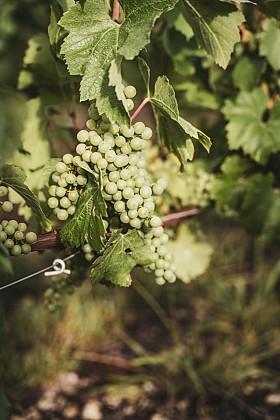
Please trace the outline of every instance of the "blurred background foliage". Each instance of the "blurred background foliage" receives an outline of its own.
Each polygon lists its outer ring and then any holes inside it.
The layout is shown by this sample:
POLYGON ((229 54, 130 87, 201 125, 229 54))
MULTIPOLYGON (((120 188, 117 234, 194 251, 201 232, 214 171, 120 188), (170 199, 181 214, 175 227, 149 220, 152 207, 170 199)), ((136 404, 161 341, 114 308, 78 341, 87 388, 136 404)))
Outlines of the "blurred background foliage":
MULTIPOLYGON (((241 6, 247 21, 240 28, 241 40, 236 46, 229 65, 225 71, 216 65, 196 43, 191 26, 184 20, 179 6, 162 17, 157 23, 152 34, 152 42, 142 54, 152 68, 152 81, 160 74, 166 74, 174 86, 182 115, 212 137, 213 144, 210 156, 198 147, 194 162, 189 164, 186 174, 178 175, 178 163, 164 153, 155 142, 148 152, 152 156, 151 171, 155 177, 167 175, 169 184, 160 206, 162 213, 196 210, 196 215, 170 224, 171 247, 175 254, 180 279, 173 285, 158 287, 150 276, 136 269, 132 286, 129 290, 107 289, 99 285, 92 290, 87 281, 68 298, 56 314, 49 313, 44 306, 44 293, 49 281, 40 276, 1 293, 2 313, 1 334, 2 386, 5 391, 0 397, 3 412, 9 405, 6 395, 13 406, 20 408, 29 391, 53 378, 59 371, 78 370, 88 351, 110 354, 114 348, 129 364, 132 374, 113 374, 105 369, 103 373, 103 391, 122 393, 120 387, 142 391, 146 382, 151 383, 168 399, 188 399, 191 403, 190 412, 197 414, 199 405, 212 398, 236 398, 249 407, 254 404, 254 397, 280 392, 279 374, 280 316, 279 284, 280 184, 279 170, 280 160, 280 55, 279 2, 264 1, 241 6)), ((73 150, 75 133, 85 125, 87 106, 78 102, 78 78, 70 78, 63 65, 49 48, 47 34, 50 15, 50 2, 43 0, 25 0, 9 2, 0 0, 0 146, 2 162, 12 162, 29 171, 28 184, 35 192, 42 190, 39 197, 44 203, 44 187, 43 166, 48 159, 73 150)), ((52 252, 11 259, 13 275, 0 248, 1 284, 51 264, 52 252)), ((136 61, 124 64, 124 78, 138 88, 138 104, 143 99, 145 92, 136 61)), ((19 203, 19 213, 35 227, 36 223, 25 206, 19 203)), ((155 124, 148 105, 140 116, 149 126, 155 124)), ((86 273, 81 273, 81 280, 86 280, 86 273)))

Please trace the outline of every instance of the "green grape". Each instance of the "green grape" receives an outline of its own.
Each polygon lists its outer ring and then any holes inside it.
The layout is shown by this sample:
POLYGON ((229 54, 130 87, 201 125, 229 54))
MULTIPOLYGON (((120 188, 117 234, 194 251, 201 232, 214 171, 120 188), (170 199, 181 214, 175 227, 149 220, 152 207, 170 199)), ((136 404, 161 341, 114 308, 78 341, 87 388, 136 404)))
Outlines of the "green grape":
POLYGON ((116 154, 115 151, 111 150, 109 150, 105 152, 105 158, 107 162, 112 163, 114 162, 116 158, 116 154))
POLYGON ((98 152, 93 152, 91 155, 91 162, 94 164, 96 164, 98 160, 102 158, 102 155, 98 152))
POLYGON ((31 252, 31 248, 30 244, 26 243, 25 243, 21 245, 21 251, 23 254, 27 254, 31 252))
POLYGON ((128 199, 132 198, 134 196, 134 192, 133 189, 128 187, 127 189, 127 187, 125 188, 124 189, 122 193, 123 197, 123 198, 128 199))
POLYGON ((56 208, 56 206, 57 208, 59 203, 56 197, 51 197, 47 200, 49 201, 47 202, 49 207, 52 209, 56 208))
POLYGON ((116 146, 120 148, 124 146, 126 144, 126 140, 124 136, 119 135, 115 140, 115 142, 116 146))
POLYGON ((86 127, 90 130, 94 130, 96 127, 96 122, 94 120, 90 119, 86 121, 86 127))
POLYGON ((55 197, 56 193, 57 186, 53 185, 51 185, 48 190, 49 194, 54 197, 55 197))
POLYGON ((86 185, 87 181, 87 178, 86 177, 82 175, 78 175, 76 180, 78 184, 78 185, 82 186, 86 185))
POLYGON ((148 209, 145 207, 140 207, 138 210, 138 215, 139 217, 144 219, 148 217, 150 213, 148 209))
POLYGON ((60 205, 61 207, 66 209, 70 207, 71 205, 71 203, 68 197, 62 197, 60 200, 60 205))
POLYGON ((156 183, 158 184, 156 184, 152 187, 153 193, 153 194, 158 196, 162 195, 163 191, 164 191, 164 187, 160 184, 156 183))
POLYGON ((131 111, 134 107, 134 101, 131 99, 127 99, 126 104, 128 111, 131 111))
POLYGON ((125 180, 119 179, 117 182, 117 186, 119 190, 123 190, 125 189, 127 184, 125 180))
POLYGON ((137 210, 135 209, 129 209, 127 213, 129 218, 132 219, 133 219, 137 218, 138 214, 137 210))
POLYGON ((59 209, 56 215, 59 220, 63 221, 68 219, 69 213, 68 214, 67 210, 63 209, 59 209))
POLYGON ((124 93, 126 97, 127 98, 131 99, 135 97, 136 95, 136 90, 134 86, 128 85, 130 86, 126 86, 124 90, 124 93))
POLYGON ((9 238, 5 240, 4 245, 7 249, 12 249, 15 244, 13 240, 9 238))
POLYGON ((0 240, 1 242, 5 242, 7 238, 7 235, 4 231, 0 231, 0 240))
MULTIPOLYGON (((139 204, 139 202, 137 198, 133 197, 131 198, 129 198, 126 204, 127 208, 131 210, 133 210, 137 209, 137 208, 139 204)), ((126 189, 122 192, 124 193, 127 189, 126 189)), ((136 212, 137 214, 137 211, 136 212)))
POLYGON ((130 219, 127 213, 128 212, 122 212, 120 216, 120 219, 122 223, 126 224, 130 222, 130 219))
POLYGON ((72 205, 68 207, 67 210, 67 211, 69 215, 73 215, 74 214, 76 210, 76 206, 74 205, 72 205))
POLYGON ((143 140, 142 139, 138 137, 135 137, 131 140, 130 144, 132 149, 138 151, 139 151, 143 149, 142 144, 143 144, 143 140))
POLYGON ((127 165, 129 160, 128 156, 124 154, 119 154, 121 155, 116 156, 116 158, 114 162, 114 165, 118 168, 123 167, 127 165))
POLYGON ((67 191, 64 187, 57 187, 56 192, 56 196, 60 198, 65 196, 67 191))
POLYGON ((121 201, 122 199, 122 193, 121 191, 117 191, 112 197, 114 201, 121 201))
POLYGON ((0 186, 0 198, 1 198, 7 195, 8 193, 8 188, 5 186, 0 186))
POLYGON ((129 138, 133 137, 134 133, 134 129, 133 127, 129 127, 125 125, 124 125, 120 127, 120 131, 123 136, 127 138, 129 138))
POLYGON ((8 221, 8 224, 12 226, 13 226, 16 230, 19 224, 16 220, 12 219, 8 221))
POLYGON ((90 143, 94 146, 98 146, 102 140, 100 136, 94 131, 93 131, 89 133, 90 139, 90 143))
POLYGON ((88 141, 89 139, 89 134, 87 130, 80 130, 77 134, 77 139, 80 143, 84 143, 88 141))
POLYGON ((135 218, 135 219, 130 220, 130 222, 129 222, 132 227, 136 229, 140 229, 142 225, 142 223, 140 219, 139 218, 135 218))
POLYGON ((67 183, 70 184, 74 184, 76 181, 76 175, 75 175, 72 173, 67 173, 66 178, 65 178, 67 183))
POLYGON ((120 177, 120 173, 117 171, 113 171, 109 173, 108 177, 109 181, 113 182, 117 182, 118 181, 120 177))
POLYGON ((142 132, 143 132, 145 128, 145 124, 142 122, 136 122, 133 127, 134 127, 134 130, 135 134, 142 134, 142 132))
POLYGON ((108 167, 108 161, 107 163, 106 159, 102 158, 97 161, 97 166, 101 169, 106 169, 107 165, 108 167))
POLYGON ((108 194, 112 195, 116 193, 118 189, 117 184, 113 182, 109 181, 105 186, 105 190, 108 194))
POLYGON ((147 186, 149 185, 144 185, 144 186, 140 188, 140 193, 141 197, 145 199, 146 198, 148 198, 152 196, 152 191, 151 187, 147 186))
POLYGON ((70 201, 75 202, 78 200, 79 196, 79 194, 77 190, 73 190, 68 193, 68 197, 70 201))
MULTIPOLYGON (((129 144, 125 144, 125 145, 121 147, 121 152, 125 155, 129 155, 131 153, 132 149, 130 145, 129 144)), ((129 159, 128 157, 128 161, 129 163, 129 159)))
POLYGON ((63 162, 58 162, 55 167, 56 171, 60 174, 64 173, 66 171, 67 167, 65 163, 63 162))
POLYGON ((14 245, 12 249, 11 248, 10 252, 12 256, 17 256, 21 254, 22 252, 21 246, 16 244, 17 245, 14 245))
POLYGON ((5 233, 9 236, 10 236, 14 235, 15 231, 15 229, 12 225, 8 224, 4 229, 5 233))
POLYGON ((114 208, 116 212, 121 213, 125 211, 125 203, 122 201, 116 201, 114 204, 114 208))
POLYGON ((37 234, 34 232, 29 232, 25 235, 25 239, 28 244, 32 244, 36 242, 37 240, 37 234))
POLYGON ((26 223, 24 223, 22 222, 18 224, 17 228, 19 231, 24 232, 26 231, 27 227, 26 223))
POLYGON ((59 187, 65 188, 69 185, 68 184, 65 178, 60 178, 58 182, 59 187))
POLYGON ((9 201, 3 201, 5 202, 1 203, 2 207, 2 211, 6 213, 8 213, 12 212, 13 208, 13 204, 9 201))
POLYGON ((63 162, 67 165, 71 164, 73 161, 73 155, 72 155, 68 153, 69 154, 64 154, 63 159, 62 157, 63 162))
POLYGON ((152 131, 149 127, 145 127, 145 128, 141 134, 142 139, 147 140, 149 140, 152 136, 153 132, 152 131))
POLYGON ((156 216, 153 216, 150 221, 150 225, 152 228, 156 228, 162 225, 162 221, 160 217, 156 216))

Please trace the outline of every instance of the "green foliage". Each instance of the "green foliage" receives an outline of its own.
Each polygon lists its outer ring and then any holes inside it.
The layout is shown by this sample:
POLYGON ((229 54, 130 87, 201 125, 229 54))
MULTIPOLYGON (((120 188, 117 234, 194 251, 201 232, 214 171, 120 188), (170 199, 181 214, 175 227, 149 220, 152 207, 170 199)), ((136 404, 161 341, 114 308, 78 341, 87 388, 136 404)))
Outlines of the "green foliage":
POLYGON ((151 257, 151 253, 145 245, 144 239, 140 237, 139 233, 135 230, 131 230, 125 234, 123 234, 119 231, 114 232, 111 236, 104 249, 103 255, 96 259, 92 266, 91 279, 93 285, 101 281, 124 287, 128 287, 131 283, 130 272, 137 265, 146 265, 152 262, 151 257))
POLYGON ((218 0, 211 0, 211 3, 205 0, 199 2, 191 0, 182 1, 183 14, 193 29, 196 39, 200 46, 204 48, 207 52, 214 60, 220 66, 225 69, 229 62, 235 43, 239 41, 239 33, 238 26, 244 21, 244 17, 240 11, 238 11, 234 5, 224 4, 218 0))
POLYGON ((73 218, 66 222, 62 228, 60 234, 61 241, 73 248, 81 246, 87 241, 94 251, 100 252, 104 246, 105 236, 105 231, 102 220, 102 216, 107 216, 106 206, 98 184, 94 177, 91 177, 85 190, 79 198, 78 209, 73 218))
POLYGON ((14 165, 4 165, 0 170, 0 175, 1 183, 11 188, 19 194, 26 202, 37 216, 42 226, 45 231, 50 231, 52 228, 52 224, 47 218, 42 209, 39 201, 37 197, 25 184, 26 176, 22 169, 14 165))
POLYGON ((274 70, 280 70, 280 32, 279 25, 275 18, 264 22, 263 31, 260 37, 261 38, 260 45, 260 55, 267 57, 269 63, 270 63, 274 70))
POLYGON ((266 121, 264 115, 268 105, 268 97, 260 87, 251 92, 240 92, 235 101, 226 100, 223 112, 225 116, 229 121, 226 127, 228 135, 228 141, 230 149, 235 150, 242 148, 245 153, 250 155, 254 160, 262 164, 266 163, 269 156, 273 153, 280 151, 280 140, 278 134, 280 127, 279 117, 280 115, 280 102, 276 101, 266 121))

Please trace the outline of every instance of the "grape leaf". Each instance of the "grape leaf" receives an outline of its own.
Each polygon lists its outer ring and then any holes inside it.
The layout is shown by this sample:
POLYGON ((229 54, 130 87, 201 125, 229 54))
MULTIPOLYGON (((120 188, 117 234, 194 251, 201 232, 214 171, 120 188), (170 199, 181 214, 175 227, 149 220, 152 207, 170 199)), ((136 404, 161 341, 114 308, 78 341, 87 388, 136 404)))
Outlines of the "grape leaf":
POLYGON ((0 170, 0 178, 2 183, 11 188, 15 191, 25 200, 27 204, 34 212, 38 217, 42 226, 46 232, 52 230, 52 225, 45 215, 41 207, 40 203, 38 199, 30 189, 24 183, 26 179, 26 176, 24 172, 21 168, 14 165, 7 165, 9 164, 3 166, 0 170))
POLYGON ((271 65, 276 71, 280 70, 280 34, 279 23, 274 19, 269 19, 264 22, 263 27, 263 31, 260 35, 260 55, 267 57, 268 61, 271 65))
POLYGON ((221 2, 218 0, 211 0, 211 2, 204 0, 186 0, 182 1, 183 13, 184 16, 193 29, 198 44, 206 50, 206 51, 218 65, 225 69, 229 62, 235 43, 240 40, 240 36, 238 26, 244 21, 244 17, 242 13, 236 9, 234 5, 221 2))
POLYGON ((227 100, 222 110, 228 122, 226 128, 228 135, 228 143, 231 150, 243 149, 243 151, 251 156, 257 163, 265 164, 270 155, 280 150, 280 140, 279 136, 280 126, 280 101, 278 100, 271 111, 269 117, 264 122, 263 116, 266 111, 269 98, 259 87, 251 92, 240 92, 235 101, 227 100))
POLYGON ((255 59, 251 57, 243 56, 237 63, 234 68, 233 73, 233 80, 235 85, 241 90, 249 91, 258 85, 259 80, 266 66, 264 58, 257 58, 255 59))
POLYGON ((102 0, 87 0, 83 7, 78 3, 65 13, 59 23, 69 32, 62 46, 61 51, 64 55, 70 74, 82 76, 80 91, 81 101, 95 99, 99 112, 105 112, 110 119, 122 124, 129 123, 129 116, 122 104, 118 99, 115 90, 109 84, 109 73, 112 61, 119 55, 123 56, 127 59, 132 60, 148 42, 150 33, 155 20, 162 13, 175 5, 178 0, 146 0, 140 3, 135 0, 122 3, 125 17, 121 24, 114 22, 107 13, 102 0))
POLYGON ((72 247, 77 247, 82 246, 85 242, 87 240, 93 250, 98 252, 103 248, 105 237, 105 231, 102 220, 102 216, 107 216, 106 207, 99 187, 94 177, 90 177, 85 190, 81 195, 77 204, 77 209, 73 217, 64 224, 60 232, 60 241, 72 247))
POLYGON ((170 84, 166 76, 162 76, 157 79, 155 86, 154 96, 151 98, 151 102, 156 110, 158 133, 163 144, 167 147, 169 151, 175 154, 181 162, 182 168, 186 165, 187 161, 193 159, 194 152, 194 148, 192 140, 198 140, 209 153, 209 151, 211 144, 209 137, 199 130, 195 128, 192 124, 188 122, 179 116, 178 106, 173 87, 170 84))
POLYGON ((133 229, 125 234, 123 234, 119 231, 114 232, 105 246, 103 255, 96 259, 92 265, 91 276, 91 280, 93 285, 101 281, 109 282, 119 286, 127 287, 131 284, 130 274, 131 270, 137 265, 146 265, 151 263, 151 252, 137 231, 133 229))
POLYGON ((167 247, 170 252, 174 255, 175 263, 177 267, 176 274, 184 283, 188 283, 192 280, 205 273, 209 265, 211 256, 213 252, 212 246, 206 242, 198 241, 192 233, 187 228, 186 223, 180 226, 178 234, 175 240, 169 240, 167 247))

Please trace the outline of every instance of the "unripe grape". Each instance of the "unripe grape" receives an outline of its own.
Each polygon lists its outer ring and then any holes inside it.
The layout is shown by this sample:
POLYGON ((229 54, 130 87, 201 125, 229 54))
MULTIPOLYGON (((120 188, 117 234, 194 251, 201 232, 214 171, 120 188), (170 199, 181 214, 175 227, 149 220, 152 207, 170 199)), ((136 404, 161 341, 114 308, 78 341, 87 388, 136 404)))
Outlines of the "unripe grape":
POLYGON ((81 164, 82 160, 80 156, 74 156, 73 161, 73 165, 77 166, 78 168, 80 164, 81 164))
POLYGON ((74 205, 72 205, 68 207, 67 211, 69 215, 73 215, 74 214, 76 210, 76 206, 74 205))
POLYGON ((55 173, 52 173, 51 177, 53 182, 57 183, 58 182, 60 178, 60 174, 57 172, 53 172, 55 173))
POLYGON ((121 152, 126 155, 129 155, 131 153, 132 149, 130 145, 129 144, 125 144, 125 145, 121 147, 121 152))
POLYGON ((121 154, 117 156, 114 162, 114 165, 118 168, 123 167, 127 165, 129 160, 128 156, 124 154, 121 154))
POLYGON ((86 185, 87 181, 87 178, 82 175, 78 175, 76 181, 78 184, 78 185, 82 186, 86 185))
POLYGON ((134 101, 131 99, 127 99, 126 104, 128 111, 131 111, 134 107, 134 101))
POLYGON ((114 150, 108 150, 105 154, 105 158, 107 161, 107 162, 111 163, 115 161, 116 157, 116 154, 114 150))
POLYGON ((59 187, 63 187, 64 188, 68 186, 68 184, 65 178, 60 178, 58 182, 59 187))
POLYGON ((121 222, 125 224, 129 223, 130 221, 130 219, 127 213, 128 212, 123 212, 122 214, 121 212, 120 218, 121 222))
POLYGON ((113 182, 117 182, 119 180, 120 176, 119 172, 117 171, 114 171, 110 172, 108 176, 109 180, 113 182))
POLYGON ((148 217, 150 213, 148 209, 145 207, 140 207, 138 210, 138 215, 140 218, 144 218, 143 219, 148 217))
POLYGON ((127 98, 131 99, 135 97, 136 95, 136 90, 134 86, 128 85, 130 86, 126 86, 124 90, 124 93, 126 97, 127 98))
POLYGON ((142 139, 147 140, 149 140, 152 136, 153 132, 152 131, 149 127, 145 127, 145 128, 141 134, 142 139))
POLYGON ((134 134, 134 129, 133 127, 129 127, 125 125, 124 125, 120 127, 120 131, 123 136, 127 138, 131 138, 134 134))
POLYGON ((70 184, 74 184, 76 181, 76 175, 73 173, 69 173, 65 176, 67 177, 65 178, 67 183, 70 184))
POLYGON ((95 131, 91 131, 90 133, 89 131, 90 142, 93 146, 97 146, 101 143, 102 139, 95 131))
POLYGON ((8 213, 12 212, 13 208, 13 204, 9 201, 4 201, 2 204, 2 211, 6 213, 8 213))
POLYGON ((17 245, 14 245, 12 249, 11 248, 10 252, 12 256, 17 256, 21 254, 22 252, 21 246, 16 244, 17 245))
POLYGON ((125 203, 122 201, 116 201, 114 205, 114 208, 116 212, 121 213, 125 211, 125 203))
POLYGON ((54 197, 56 194, 56 192, 57 186, 53 185, 51 185, 48 190, 49 194, 54 197))
POLYGON ((143 177, 137 176, 135 179, 135 186, 138 188, 140 188, 144 186, 146 181, 145 182, 145 178, 143 177))
POLYGON ((4 245, 7 249, 12 249, 14 245, 15 245, 13 240, 8 238, 8 239, 5 240, 4 245))
POLYGON ((164 270, 162 269, 156 269, 155 272, 155 276, 158 277, 163 277, 164 274, 164 270))
POLYGON ((101 121, 100 126, 99 124, 99 129, 104 132, 107 132, 110 126, 110 123, 109 122, 101 121))
POLYGON ((1 198, 7 195, 8 193, 8 188, 5 186, 0 186, 0 198, 1 198))
POLYGON ((68 219, 68 215, 69 215, 67 210, 63 209, 59 209, 56 215, 59 220, 63 221, 68 219))
POLYGON ((11 236, 15 233, 15 229, 12 225, 8 224, 4 229, 5 233, 9 236, 11 236))
POLYGON ((144 185, 144 186, 140 188, 140 194, 144 199, 147 198, 151 197, 152 195, 152 190, 148 185, 144 185))
POLYGON ((77 190, 73 190, 69 192, 68 195, 69 200, 74 202, 78 200, 79 196, 79 194, 77 190))
POLYGON ((158 285, 164 285, 166 281, 165 280, 163 277, 156 277, 155 280, 158 285))
POLYGON ((127 213, 129 218, 132 219, 133 219, 137 218, 138 214, 137 210, 135 209, 129 209, 127 213))
POLYGON ((122 193, 121 191, 117 191, 112 197, 114 201, 121 201, 122 199, 122 193))
POLYGON ((131 148, 134 150, 138 151, 142 150, 142 139, 139 137, 135 137, 131 140, 130 145, 131 143, 131 148))
POLYGON ((167 234, 165 233, 163 233, 163 234, 160 239, 161 239, 161 243, 163 244, 167 243, 169 238, 167 234))
POLYGON ((91 161, 91 157, 92 153, 90 150, 85 150, 82 154, 82 158, 85 162, 89 162, 91 161))
POLYGON ((140 229, 142 224, 141 220, 138 218, 134 218, 136 219, 131 219, 129 223, 130 223, 130 224, 133 228, 140 229))
POLYGON ((66 209, 69 207, 70 207, 71 203, 68 197, 64 197, 62 198, 61 198, 60 202, 60 206, 66 209))
POLYGON ((164 232, 163 227, 161 226, 157 227, 152 229, 152 233, 153 233, 155 237, 161 237, 164 232))
POLYGON ((117 184, 113 182, 109 181, 105 186, 105 190, 108 194, 112 195, 116 193, 118 189, 117 184))
MULTIPOLYGON (((138 198, 133 197, 129 199, 128 200, 126 204, 128 209, 137 209, 138 205, 139 205, 139 203, 137 199, 138 198)), ((124 189, 123 194, 125 191, 124 189)))
POLYGON ((126 181, 126 180, 130 179, 131 175, 130 171, 127 169, 125 168, 121 170, 120 173, 120 178, 126 181))
POLYGON ((58 162, 55 167, 56 171, 60 174, 64 173, 67 169, 67 167, 64 162, 58 162))
POLYGON ((124 190, 126 187, 126 181, 121 179, 117 181, 117 186, 119 190, 124 190))
POLYGON ((26 242, 30 244, 32 244, 36 242, 37 240, 37 234, 34 232, 28 232, 25 237, 26 242))
POLYGON ((120 128, 120 127, 117 123, 113 123, 110 125, 109 132, 114 135, 115 135, 119 132, 120 128))
POLYGON ((100 116, 96 107, 95 104, 91 104, 88 110, 89 117, 93 120, 97 121, 100 117, 100 116))
POLYGON ((152 240, 152 245, 156 247, 155 248, 159 247, 161 244, 161 239, 157 237, 154 237, 152 240))
POLYGON ((81 143, 85 143, 88 139, 89 141, 89 134, 87 130, 80 130, 77 134, 77 140, 81 143))
POLYGON ((104 123, 109 123, 110 121, 110 120, 104 112, 101 117, 102 119, 102 121, 106 122, 104 123))
POLYGON ((155 204, 152 202, 151 202, 144 200, 144 204, 147 209, 152 213, 155 209, 155 204))
POLYGON ((123 190, 122 194, 125 199, 129 199, 133 197, 134 196, 134 192, 132 188, 127 188, 127 187, 123 190))
POLYGON ((87 261, 91 262, 93 260, 94 256, 92 253, 86 253, 85 256, 84 256, 87 261))
POLYGON ((103 219, 102 222, 105 230, 106 232, 109 226, 109 224, 107 220, 103 219))
POLYGON ((143 132, 145 128, 145 124, 142 122, 136 122, 133 127, 134 127, 134 130, 135 134, 142 134, 142 132, 143 132))
POLYGON ((18 230, 16 232, 15 230, 14 237, 17 241, 19 241, 23 240, 24 236, 23 232, 22 232, 18 230))
POLYGON ((91 253, 92 251, 92 250, 91 246, 87 243, 85 244, 84 244, 82 248, 83 252, 87 253, 91 253))
POLYGON ((69 154, 64 154, 63 159, 62 157, 63 162, 67 165, 71 164, 73 161, 73 157, 72 155, 68 153, 69 154))
POLYGON ((7 238, 7 235, 4 231, 0 231, 0 240, 1 242, 5 242, 7 238))
POLYGON ((16 220, 12 219, 8 221, 8 224, 12 226, 13 226, 16 230, 19 224, 16 220))
POLYGON ((86 121, 86 127, 90 130, 94 130, 96 127, 96 122, 92 119, 90 119, 86 121))
POLYGON ((108 165, 108 161, 107 163, 106 159, 102 158, 98 160, 97 163, 98 168, 102 170, 102 169, 106 169, 108 165))
POLYGON ((27 227, 26 223, 24 223, 22 222, 18 224, 17 228, 19 231, 24 232, 26 231, 27 227))
POLYGON ((167 248, 165 246, 161 245, 157 248, 157 252, 160 257, 164 257, 167 253, 167 248))
POLYGON ((91 155, 91 162, 94 164, 96 164, 98 160, 102 158, 102 157, 101 153, 97 152, 93 152, 91 155))
POLYGON ((21 251, 23 254, 27 254, 31 252, 31 248, 30 244, 25 243, 21 245, 21 251))
POLYGON ((124 137, 120 135, 116 137, 115 142, 116 146, 120 148, 122 147, 126 144, 126 140, 125 137, 124 137))
POLYGON ((56 196, 61 198, 61 197, 65 196, 66 192, 67 192, 65 188, 63 187, 57 187, 56 192, 56 196))
POLYGON ((127 168, 127 170, 129 170, 131 178, 132 177, 133 177, 137 175, 138 171, 138 169, 136 165, 134 165, 130 164, 127 168))
POLYGON ((156 184, 152 187, 153 191, 153 194, 158 196, 161 195, 162 195, 162 194, 164 190, 164 189, 163 185, 156 183, 158 184, 156 184))
POLYGON ((110 146, 109 142, 101 141, 98 147, 98 151, 103 154, 104 154, 111 149, 111 144, 110 146))
POLYGON ((162 221, 160 217, 156 216, 153 216, 150 221, 150 225, 152 228, 156 228, 162 225, 162 221))

